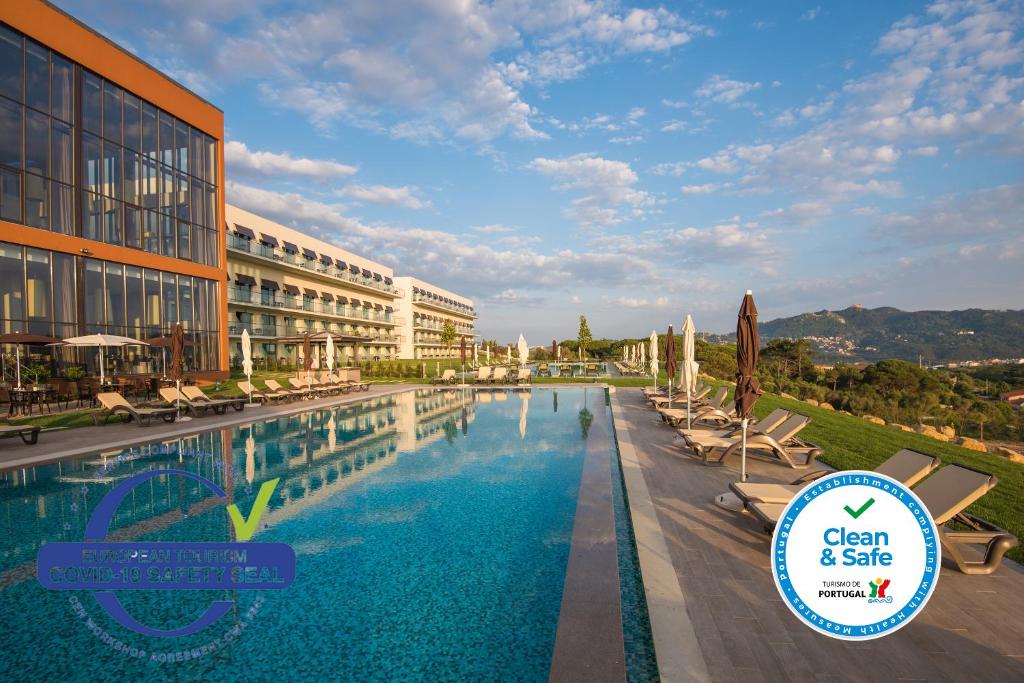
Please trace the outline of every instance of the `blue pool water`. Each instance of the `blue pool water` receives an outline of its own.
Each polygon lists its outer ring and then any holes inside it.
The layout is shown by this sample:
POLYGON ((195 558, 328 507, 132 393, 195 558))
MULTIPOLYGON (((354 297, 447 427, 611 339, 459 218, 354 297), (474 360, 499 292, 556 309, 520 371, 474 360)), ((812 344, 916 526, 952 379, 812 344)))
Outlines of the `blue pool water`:
MULTIPOLYGON (((604 391, 596 388, 473 392, 421 390, 261 422, 0 475, 0 680, 92 680, 133 676, 180 680, 546 680, 550 668, 589 426, 594 417, 611 422, 604 391), (130 612, 152 627, 169 628, 191 622, 213 600, 231 600, 235 606, 214 628, 180 639, 144 637, 113 622, 86 591, 57 592, 45 589, 35 580, 35 555, 46 542, 82 540, 86 521, 100 498, 127 476, 152 469, 181 469, 199 474, 222 486, 245 515, 264 481, 281 478, 253 541, 288 543, 297 554, 296 582, 282 591, 121 591, 118 596, 130 612), (113 639, 157 654, 201 648, 234 625, 246 624, 236 639, 197 659, 169 664, 134 658, 113 649, 83 624, 87 618, 113 639), (87 617, 72 612, 71 598, 78 599, 87 617)), ((119 506, 110 539, 165 541, 231 541, 233 532, 221 500, 188 478, 160 476, 139 487, 119 506)), ((614 476, 627 660, 631 681, 657 677, 617 464, 614 476)))

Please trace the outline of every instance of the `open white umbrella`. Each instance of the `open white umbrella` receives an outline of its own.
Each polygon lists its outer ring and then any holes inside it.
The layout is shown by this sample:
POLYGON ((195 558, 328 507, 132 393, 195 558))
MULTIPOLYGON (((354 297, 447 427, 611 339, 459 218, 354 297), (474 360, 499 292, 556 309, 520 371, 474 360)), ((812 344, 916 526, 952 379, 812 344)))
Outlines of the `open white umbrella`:
POLYGON ((326 364, 329 373, 333 373, 334 363, 335 365, 334 350, 334 346, 333 337, 328 333, 326 337, 326 364))
POLYGON ((92 334, 82 336, 67 338, 62 340, 62 344, 67 346, 84 347, 97 347, 100 349, 99 354, 100 380, 101 384, 105 383, 104 358, 103 348, 110 347, 121 347, 131 345, 140 345, 145 346, 149 344, 135 339, 122 336, 103 334, 92 334))
MULTIPOLYGON (((251 375, 253 370, 251 340, 247 329, 243 329, 241 336, 242 364, 243 373, 246 375, 248 385, 251 389, 251 375)), ((249 403, 252 404, 251 390, 249 392, 249 403)))
POLYGON ((659 364, 658 357, 658 337, 656 331, 652 331, 650 338, 650 370, 652 374, 654 382, 654 388, 657 389, 657 380, 659 364))
POLYGON ((524 368, 528 361, 529 352, 529 348, 523 334, 520 334, 517 345, 520 366, 524 368))
POLYGON ((680 385, 685 387, 687 395, 687 428, 691 429, 690 397, 696 388, 697 376, 699 365, 694 359, 695 355, 694 343, 695 327, 692 317, 688 314, 685 320, 681 331, 683 338, 683 357, 681 366, 680 385))

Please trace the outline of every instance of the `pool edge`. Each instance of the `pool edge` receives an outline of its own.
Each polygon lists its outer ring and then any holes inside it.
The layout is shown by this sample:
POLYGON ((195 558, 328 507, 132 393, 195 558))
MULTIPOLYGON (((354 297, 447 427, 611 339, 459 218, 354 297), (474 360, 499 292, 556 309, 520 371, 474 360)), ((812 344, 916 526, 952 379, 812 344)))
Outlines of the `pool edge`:
POLYGON ((617 390, 609 390, 613 422, 636 547, 644 589, 659 675, 662 681, 683 681, 706 682, 711 678, 687 610, 685 597, 680 587, 663 532, 630 436, 630 427, 617 396, 617 390))

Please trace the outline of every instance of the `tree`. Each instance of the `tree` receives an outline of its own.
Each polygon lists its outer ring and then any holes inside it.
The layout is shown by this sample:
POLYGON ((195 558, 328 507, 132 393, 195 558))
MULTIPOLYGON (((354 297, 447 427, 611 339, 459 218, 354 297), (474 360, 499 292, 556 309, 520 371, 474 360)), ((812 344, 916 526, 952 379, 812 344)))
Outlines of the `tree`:
POLYGON ((456 338, 456 330, 454 324, 451 320, 445 319, 440 336, 442 343, 446 345, 448 359, 451 359, 451 350, 456 338))
POLYGON ((580 314, 579 319, 579 326, 577 342, 584 358, 586 358, 587 348, 593 340, 587 321, 586 316, 580 314))

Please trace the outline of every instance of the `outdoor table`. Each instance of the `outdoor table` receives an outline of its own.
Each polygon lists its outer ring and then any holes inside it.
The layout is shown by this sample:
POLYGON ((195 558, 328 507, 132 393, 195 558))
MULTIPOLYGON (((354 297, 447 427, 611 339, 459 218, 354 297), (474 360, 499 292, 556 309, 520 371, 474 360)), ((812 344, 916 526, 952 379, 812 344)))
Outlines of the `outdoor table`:
MULTIPOLYGON (((50 412, 49 401, 56 400, 57 390, 49 387, 15 387, 10 390, 12 397, 18 396, 18 405, 24 410, 26 415, 31 415, 33 405, 38 405, 40 414, 42 414, 44 407, 50 412)), ((15 404, 12 400, 11 409, 13 413, 15 409, 15 404)))

